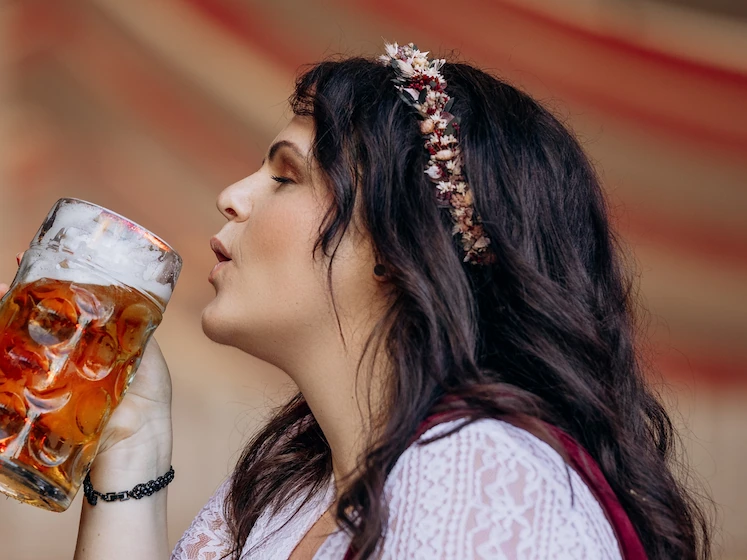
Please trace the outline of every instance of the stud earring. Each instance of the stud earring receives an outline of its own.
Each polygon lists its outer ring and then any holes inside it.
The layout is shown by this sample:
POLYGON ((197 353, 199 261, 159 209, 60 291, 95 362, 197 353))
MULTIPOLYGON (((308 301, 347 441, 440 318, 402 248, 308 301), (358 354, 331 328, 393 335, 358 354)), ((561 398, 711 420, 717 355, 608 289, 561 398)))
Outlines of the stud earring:
POLYGON ((386 276, 386 269, 385 265, 381 264, 377 264, 374 268, 374 275, 379 278, 382 278, 386 276))

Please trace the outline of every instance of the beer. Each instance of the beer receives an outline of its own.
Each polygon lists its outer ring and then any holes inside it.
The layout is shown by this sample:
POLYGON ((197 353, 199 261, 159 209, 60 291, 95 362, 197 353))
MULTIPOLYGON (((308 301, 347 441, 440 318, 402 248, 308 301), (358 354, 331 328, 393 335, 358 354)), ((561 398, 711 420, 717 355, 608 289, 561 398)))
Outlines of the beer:
POLYGON ((12 286, 0 307, 0 467, 0 483, 20 500, 57 511, 66 510, 95 455, 103 427, 129 386, 147 340, 160 322, 164 302, 155 302, 143 294, 122 284, 103 285, 42 278, 31 282, 12 286))
POLYGON ((0 491, 25 503, 55 511, 65 511, 75 496, 96 453, 103 428, 135 375, 145 345, 161 320, 181 270, 182 260, 168 244, 141 226, 105 208, 82 200, 63 198, 53 206, 25 252, 10 290, 0 301, 0 491))

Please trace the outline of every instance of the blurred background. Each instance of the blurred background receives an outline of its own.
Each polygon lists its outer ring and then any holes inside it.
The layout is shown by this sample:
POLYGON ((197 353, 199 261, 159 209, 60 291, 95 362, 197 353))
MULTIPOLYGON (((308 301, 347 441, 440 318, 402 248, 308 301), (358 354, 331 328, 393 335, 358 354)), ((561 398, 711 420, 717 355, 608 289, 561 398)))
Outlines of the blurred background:
MULTIPOLYGON (((747 337, 747 4, 742 0, 435 0, 422 3, 381 0, 0 0, 0 280, 13 279, 16 252, 25 248, 53 201, 65 195, 88 199, 130 217, 167 239, 185 258, 183 274, 158 336, 173 373, 176 480, 170 488, 170 539, 173 544, 231 468, 242 445, 271 407, 292 389, 280 371, 207 340, 200 330, 199 313, 214 291, 205 279, 215 260, 207 241, 224 223, 214 206, 217 192, 258 167, 267 145, 289 117, 285 101, 301 65, 335 54, 380 54, 384 40, 410 42, 438 54, 454 53, 523 88, 548 105, 576 131, 603 178, 619 230, 635 258, 651 344, 647 355, 658 372, 651 380, 659 387, 679 426, 689 462, 718 505, 717 558, 747 559, 747 337)), ((0 559, 71 559, 73 555, 82 492, 68 512, 56 515, 0 498, 0 559)))

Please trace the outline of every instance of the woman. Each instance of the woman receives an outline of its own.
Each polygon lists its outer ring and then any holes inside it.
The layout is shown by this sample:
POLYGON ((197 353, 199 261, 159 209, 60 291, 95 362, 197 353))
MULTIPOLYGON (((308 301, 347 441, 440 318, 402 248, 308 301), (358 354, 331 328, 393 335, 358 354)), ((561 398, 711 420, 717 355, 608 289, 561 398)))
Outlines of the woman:
MULTIPOLYGON (((233 474, 198 515, 171 558, 317 558, 709 558, 709 538, 704 516, 669 470, 673 432, 668 415, 646 385, 636 348, 631 285, 615 245, 598 179, 576 140, 554 116, 525 94, 469 65, 431 60, 412 46, 394 47, 379 62, 358 58, 318 64, 300 77, 291 105, 295 117, 273 142, 259 171, 221 192, 217 206, 228 222, 211 243, 219 261, 210 276, 217 295, 203 312, 203 330, 214 341, 238 348, 285 370, 299 387, 299 394, 271 419, 246 449, 233 474)), ((166 364, 153 342, 126 397, 112 418, 89 479, 98 492, 118 491, 164 474, 171 463, 170 383, 166 364)), ((167 558, 165 489, 142 500, 84 505, 75 559, 167 558)))

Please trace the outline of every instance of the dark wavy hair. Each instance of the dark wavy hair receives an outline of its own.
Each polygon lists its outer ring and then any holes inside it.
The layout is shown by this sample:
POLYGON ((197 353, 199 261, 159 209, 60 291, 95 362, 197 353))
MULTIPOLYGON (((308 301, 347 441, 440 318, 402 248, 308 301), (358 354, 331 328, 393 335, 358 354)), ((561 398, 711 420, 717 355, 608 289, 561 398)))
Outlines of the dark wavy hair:
MULTIPOLYGON (((379 421, 379 437, 370 443, 361 470, 338 500, 336 523, 351 534, 356 559, 373 558, 386 530, 388 511, 383 495, 385 479, 421 423, 447 395, 457 396, 470 408, 470 418, 499 418, 549 422, 573 436, 595 459, 630 519, 651 559, 710 559, 709 518, 672 472, 675 433, 668 415, 645 381, 634 314, 634 281, 611 230, 605 198, 592 165, 572 133, 534 99, 510 85, 468 64, 448 63, 441 69, 455 102, 451 110, 460 120, 465 173, 496 258, 488 267, 463 263, 459 241, 451 235, 450 215, 436 204, 434 185, 424 173, 428 159, 415 110, 401 100, 392 83, 393 71, 370 59, 356 58, 320 63, 300 76, 290 103, 295 114, 311 116, 315 126, 313 152, 334 198, 322 222, 316 248, 334 263, 334 251, 357 211, 370 234, 378 261, 386 265, 393 290, 392 303, 371 336, 368 352, 384 351, 393 367, 386 398, 386 416, 379 421)), ((277 413, 245 448, 233 475, 225 510, 234 541, 231 555, 237 560, 249 534, 263 510, 277 511, 299 495, 309 499, 326 485, 332 473, 331 450, 302 395, 297 395, 277 413)))

